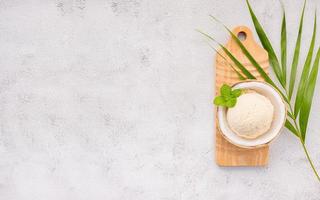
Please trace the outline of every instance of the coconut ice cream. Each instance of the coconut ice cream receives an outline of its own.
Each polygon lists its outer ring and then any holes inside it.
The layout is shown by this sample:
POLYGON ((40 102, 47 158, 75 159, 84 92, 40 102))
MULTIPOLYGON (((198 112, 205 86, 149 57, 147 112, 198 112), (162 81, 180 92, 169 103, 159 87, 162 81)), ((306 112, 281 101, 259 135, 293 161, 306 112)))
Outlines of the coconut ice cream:
POLYGON ((228 109, 227 114, 227 121, 230 128, 234 132, 241 137, 249 139, 253 139, 258 137, 262 135, 267 132, 270 128, 273 120, 274 111, 274 107, 271 102, 268 98, 258 93, 254 92, 248 92, 250 93, 245 93, 238 97, 235 107, 228 109))

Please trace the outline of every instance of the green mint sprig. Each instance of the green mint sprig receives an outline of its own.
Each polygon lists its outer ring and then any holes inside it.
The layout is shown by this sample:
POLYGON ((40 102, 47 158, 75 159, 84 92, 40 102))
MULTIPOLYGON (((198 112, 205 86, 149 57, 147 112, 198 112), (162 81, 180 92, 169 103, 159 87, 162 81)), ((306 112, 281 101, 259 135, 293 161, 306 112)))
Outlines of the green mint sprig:
POLYGON ((222 96, 216 96, 214 100, 214 104, 218 106, 222 106, 230 108, 235 106, 237 102, 237 98, 242 94, 242 90, 240 89, 236 89, 232 90, 232 89, 229 85, 225 84, 223 84, 223 85, 220 89, 220 95, 222 96))

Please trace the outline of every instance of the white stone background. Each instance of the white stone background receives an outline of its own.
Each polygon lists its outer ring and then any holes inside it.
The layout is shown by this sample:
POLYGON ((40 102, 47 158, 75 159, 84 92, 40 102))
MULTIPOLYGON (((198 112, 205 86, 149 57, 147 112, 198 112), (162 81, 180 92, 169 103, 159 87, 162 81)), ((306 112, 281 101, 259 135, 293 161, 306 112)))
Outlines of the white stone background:
MULTIPOLYGON (((208 15, 213 14, 229 26, 244 25, 253 27, 244 1, 234 0, 87 0, 6 0, 1 0, 0 8, 0 199, 7 200, 106 200, 189 200, 202 199, 227 200, 232 199, 245 200, 294 199, 313 200, 320 199, 320 187, 307 162, 298 140, 286 131, 271 145, 269 166, 262 168, 220 168, 214 163, 213 86, 213 53, 204 40, 194 29, 198 28, 214 34, 219 41, 225 43, 229 37, 221 26, 211 22, 208 15)), ((278 0, 251 0, 252 4, 276 48, 279 49, 281 10, 278 0)), ((320 134, 319 129, 320 93, 317 88, 306 142, 316 166, 320 172, 320 134)), ((288 21, 288 36, 290 43, 290 59, 295 41, 302 0, 284 0, 288 21)), ((304 55, 311 36, 313 11, 320 4, 315 0, 308 0, 302 50, 304 55)))

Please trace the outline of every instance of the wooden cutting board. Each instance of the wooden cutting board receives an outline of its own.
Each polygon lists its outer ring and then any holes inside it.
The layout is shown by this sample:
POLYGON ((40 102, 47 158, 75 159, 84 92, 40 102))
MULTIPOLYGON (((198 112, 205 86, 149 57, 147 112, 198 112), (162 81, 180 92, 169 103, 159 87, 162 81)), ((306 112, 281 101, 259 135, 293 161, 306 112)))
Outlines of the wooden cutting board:
MULTIPOLYGON (((216 120, 216 138, 215 142, 216 154, 216 163, 220 166, 263 166, 268 163, 268 159, 269 149, 268 145, 262 147, 251 149, 247 149, 238 147, 228 142, 221 134, 216 120)), ((268 71, 269 62, 268 59, 268 53, 259 45, 255 42, 251 31, 248 27, 242 26, 234 28, 233 33, 238 36, 241 35, 247 37, 241 41, 244 45, 263 68, 266 71, 268 71)), ((219 90, 221 86, 225 83, 231 85, 235 83, 240 81, 237 75, 223 58, 217 54, 216 57, 216 66, 215 64, 216 80, 215 85, 216 91, 216 95, 219 95, 219 90)), ((247 69, 256 77, 260 80, 262 79, 258 72, 242 52, 241 50, 234 40, 230 38, 225 46, 247 69)), ((219 52, 232 64, 233 63, 223 51, 222 48, 219 52)))

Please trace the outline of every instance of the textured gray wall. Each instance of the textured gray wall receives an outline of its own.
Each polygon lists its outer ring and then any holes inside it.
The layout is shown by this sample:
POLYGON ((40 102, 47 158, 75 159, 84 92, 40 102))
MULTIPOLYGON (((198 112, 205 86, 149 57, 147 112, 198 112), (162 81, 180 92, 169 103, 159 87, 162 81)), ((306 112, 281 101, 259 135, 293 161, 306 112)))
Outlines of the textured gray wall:
MULTIPOLYGON (((223 1, 217 0, 104 0, 53 0, 9 0, 0 3, 0 199, 9 200, 68 200, 72 199, 83 200, 130 200, 227 199, 253 200, 320 199, 320 188, 307 162, 297 139, 286 131, 271 145, 269 166, 264 168, 219 168, 214 164, 213 105, 213 52, 209 49, 204 40, 194 29, 199 28, 215 34, 219 41, 226 42, 228 36, 220 26, 211 22, 207 14, 212 14, 223 20, 228 26, 243 25, 252 26, 244 1, 234 0, 223 1)), ((279 41, 281 9, 277 0, 251 0, 254 8, 274 43, 279 41)), ((319 86, 317 88, 307 143, 317 168, 320 169, 319 96, 319 86)), ((291 50, 295 40, 302 0, 285 0, 288 13, 289 38, 291 50)), ((318 0, 309 1, 306 15, 303 50, 310 39, 312 24, 312 12, 318 0)))

